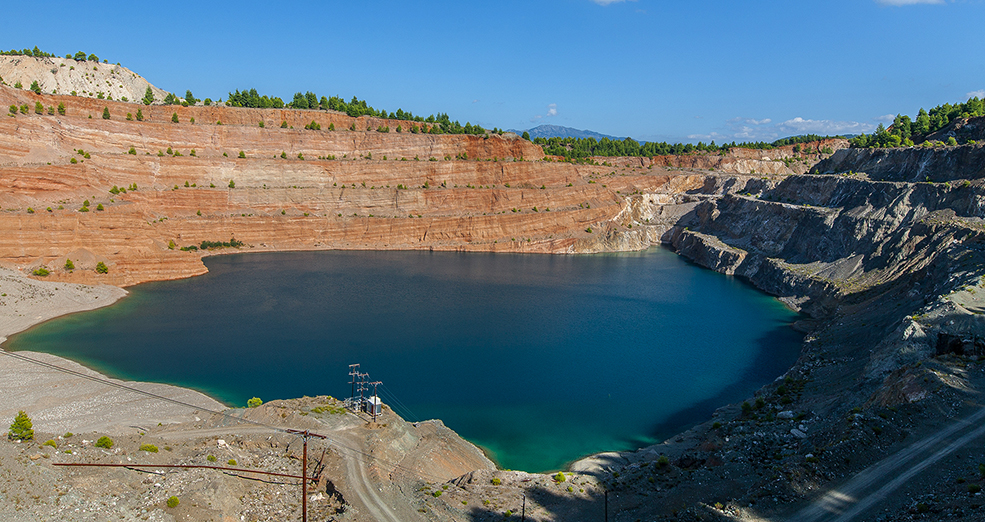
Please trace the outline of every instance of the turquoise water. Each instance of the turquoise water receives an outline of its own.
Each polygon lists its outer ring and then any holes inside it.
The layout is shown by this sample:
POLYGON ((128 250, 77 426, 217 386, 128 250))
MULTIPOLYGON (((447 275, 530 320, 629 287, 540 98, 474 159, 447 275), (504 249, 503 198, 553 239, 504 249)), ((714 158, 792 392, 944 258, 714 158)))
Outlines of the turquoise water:
POLYGON ((748 397, 752 391, 783 373, 797 357, 801 337, 790 326, 796 314, 739 280, 693 266, 668 250, 657 248, 641 253, 571 256, 405 252, 323 252, 246 254, 207 258, 210 273, 196 278, 134 286, 129 297, 110 307, 55 319, 11 338, 5 349, 43 351, 75 360, 116 378, 172 383, 198 389, 229 404, 242 406, 252 396, 269 399, 328 394, 342 398, 350 393, 348 365, 359 362, 372 379, 384 382, 382 398, 408 420, 438 419, 487 451, 503 468, 542 471, 557 469, 580 457, 598 451, 631 449, 659 441, 707 417, 716 407, 748 397))

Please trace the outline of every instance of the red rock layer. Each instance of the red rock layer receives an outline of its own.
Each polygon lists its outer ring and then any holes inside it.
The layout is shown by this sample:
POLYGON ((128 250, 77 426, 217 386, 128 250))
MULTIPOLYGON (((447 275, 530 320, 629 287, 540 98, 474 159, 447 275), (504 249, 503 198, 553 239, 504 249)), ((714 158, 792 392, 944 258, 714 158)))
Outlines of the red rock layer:
POLYGON ((392 132, 398 122, 390 122, 391 133, 343 130, 354 121, 376 125, 369 119, 316 111, 282 111, 222 108, 146 106, 72 97, 40 96, 24 91, 0 87, 0 104, 30 104, 30 112, 0 119, 0 263, 29 271, 44 264, 51 272, 49 279, 125 286, 153 280, 181 278, 205 272, 202 255, 227 252, 324 249, 419 249, 555 253, 576 252, 579 244, 618 224, 629 193, 678 192, 703 186, 704 176, 674 175, 637 159, 626 165, 585 165, 531 160, 544 157, 539 147, 519 138, 496 136, 429 135, 392 132), (296 127, 307 121, 336 122, 337 131, 284 129, 270 123, 283 118, 296 127), (230 241, 232 237, 246 245, 209 252, 180 250, 207 241, 230 241), (34 114, 34 99, 46 106, 67 105, 66 116, 34 114), (144 122, 128 121, 119 116, 141 109, 146 117, 144 122), (94 271, 100 261, 109 267, 105 275, 94 271), (113 194, 109 190, 134 186, 138 189, 113 194), (110 109, 111 119, 101 119, 103 105, 110 109), (269 119, 264 129, 254 123, 260 117, 269 119), (73 261, 75 270, 64 270, 66 258, 73 261), (180 123, 166 121, 177 111, 180 123), (224 125, 202 123, 221 119, 224 125))

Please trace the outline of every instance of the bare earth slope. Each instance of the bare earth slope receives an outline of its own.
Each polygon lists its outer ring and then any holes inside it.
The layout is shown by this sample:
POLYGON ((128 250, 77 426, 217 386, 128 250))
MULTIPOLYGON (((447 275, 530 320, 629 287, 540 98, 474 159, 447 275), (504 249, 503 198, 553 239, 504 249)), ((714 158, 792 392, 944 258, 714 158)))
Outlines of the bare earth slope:
MULTIPOLYGON (((930 511, 940 518, 978 520, 978 462, 985 462, 985 451, 971 439, 946 451, 911 452, 938 443, 937 433, 977 413, 985 377, 985 175, 981 170, 982 146, 847 151, 836 141, 773 150, 661 158, 596 158, 581 164, 560 162, 516 136, 456 136, 395 132, 403 123, 327 112, 134 105, 81 97, 42 95, 0 86, 0 106, 16 105, 15 114, 0 121, 0 264, 27 274, 44 264, 48 281, 128 285, 200 274, 203 255, 248 251, 354 248, 570 253, 633 250, 664 242, 702 266, 746 279, 806 314, 797 326, 807 333, 802 356, 786 375, 750 398, 746 406, 724 406, 707 422, 664 443, 634 452, 600 454, 575 463, 564 478, 494 470, 471 447, 436 424, 410 426, 391 416, 382 428, 332 413, 335 403, 325 398, 288 401, 249 415, 338 432, 318 492, 322 518, 369 520, 493 520, 526 508, 530 520, 599 520, 607 500, 613 520, 794 519, 804 506, 821 521, 838 514, 818 504, 841 490, 860 494, 832 508, 862 519, 904 520, 930 511), (869 492, 850 479, 870 466, 896 457, 941 462, 887 490, 869 492), (204 251, 187 248, 233 238, 243 245, 204 251), (34 104, 67 106, 65 115, 35 114, 34 104), (385 455, 383 467, 366 455, 385 455), (323 130, 303 130, 313 120, 323 130)), ((290 514, 276 490, 221 479, 198 491, 199 476, 185 475, 173 489, 196 499, 191 508, 214 511, 166 511, 161 488, 137 486, 123 470, 109 481, 113 488, 144 488, 119 511, 120 516, 191 519, 226 516, 270 520, 290 514)), ((128 434, 120 453, 78 453, 88 459, 199 459, 231 432, 252 464, 286 468, 276 453, 288 440, 268 439, 222 416, 128 434), (140 436, 169 440, 176 457, 138 453, 140 436)), ((36 444, 23 444, 0 454, 7 477, 26 472, 46 488, 71 478, 64 496, 93 493, 106 504, 67 503, 74 508, 103 510, 122 497, 100 485, 98 475, 52 468, 36 444)), ((8 494, 66 520, 76 516, 24 488, 8 494)), ((3 506, 19 517, 27 503, 3 506)))

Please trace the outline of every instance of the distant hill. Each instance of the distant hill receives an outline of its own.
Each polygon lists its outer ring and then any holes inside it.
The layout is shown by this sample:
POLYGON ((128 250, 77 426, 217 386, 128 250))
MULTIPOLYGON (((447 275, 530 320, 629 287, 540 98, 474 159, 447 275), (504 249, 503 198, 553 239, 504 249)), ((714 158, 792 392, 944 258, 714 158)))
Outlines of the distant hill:
MULTIPOLYGON (((623 140, 624 138, 606 135, 588 130, 580 130, 568 127, 553 125, 541 125, 534 128, 526 130, 529 134, 531 139, 540 137, 543 138, 560 137, 585 138, 594 138, 598 140, 605 138, 612 140, 623 140)), ((521 136, 525 131, 521 130, 509 130, 521 136)))

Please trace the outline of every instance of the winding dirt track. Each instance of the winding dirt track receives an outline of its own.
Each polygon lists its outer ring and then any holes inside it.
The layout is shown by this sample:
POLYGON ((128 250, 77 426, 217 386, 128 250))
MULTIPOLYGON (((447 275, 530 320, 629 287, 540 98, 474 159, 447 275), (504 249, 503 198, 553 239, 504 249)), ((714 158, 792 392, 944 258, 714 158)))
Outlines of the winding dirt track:
POLYGON ((865 512, 873 507, 921 471, 975 440, 985 435, 985 407, 969 416, 955 422, 942 430, 915 443, 860 473, 839 487, 824 494, 810 505, 788 518, 792 522, 847 522, 858 519, 865 512))
MULTIPOLYGON (((365 457, 353 448, 359 448, 361 452, 367 449, 356 438, 336 432, 332 436, 337 440, 331 444, 344 458, 346 465, 346 482, 351 488, 362 506, 367 510, 370 517, 378 522, 404 522, 404 519, 399 518, 382 498, 378 495, 374 485, 367 474, 365 457)), ((260 426, 248 426, 238 425, 228 427, 184 430, 159 435, 164 439, 179 440, 235 434, 239 435, 248 434, 275 433, 276 431, 268 427, 260 426)))

